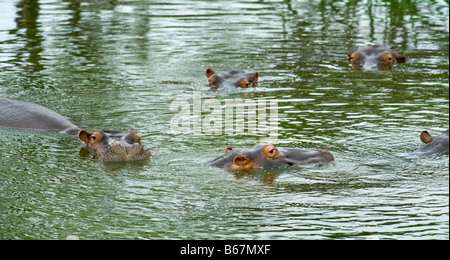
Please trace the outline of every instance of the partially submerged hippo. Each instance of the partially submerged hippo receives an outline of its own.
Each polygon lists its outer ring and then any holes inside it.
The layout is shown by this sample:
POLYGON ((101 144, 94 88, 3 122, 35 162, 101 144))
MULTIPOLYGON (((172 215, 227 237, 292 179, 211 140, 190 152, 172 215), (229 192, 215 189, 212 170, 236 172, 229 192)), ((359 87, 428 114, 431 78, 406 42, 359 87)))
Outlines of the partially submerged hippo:
POLYGON ((106 162, 132 161, 145 160, 150 158, 151 152, 145 149, 141 144, 139 135, 132 129, 128 132, 105 130, 100 130, 90 133, 81 129, 65 117, 49 109, 34 103, 0 97, 0 127, 46 131, 55 131, 67 134, 74 135, 78 133, 78 137, 82 142, 86 150, 90 151, 99 161, 106 162))
POLYGON ((427 131, 422 131, 420 135, 420 138, 425 145, 414 151, 413 153, 418 155, 425 156, 431 156, 438 155, 449 154, 449 130, 445 130, 441 135, 435 136, 430 135, 427 131))
POLYGON ((145 150, 140 141, 140 136, 132 128, 129 132, 125 132, 109 130, 97 130, 91 133, 81 129, 78 133, 78 137, 82 142, 85 149, 94 154, 99 161, 108 162, 114 162, 135 161, 146 160, 150 158, 152 152, 145 150))
POLYGON ((257 83, 258 79, 258 71, 253 75, 248 74, 243 71, 237 70, 230 70, 222 72, 214 72, 210 67, 206 71, 206 76, 209 81, 208 86, 231 86, 245 88, 253 86, 257 83))
POLYGON ((402 63, 406 61, 406 57, 401 55, 390 49, 382 45, 373 45, 360 49, 348 55, 349 60, 352 64, 362 66, 366 64, 385 65, 390 65, 398 63, 402 63))
POLYGON ((271 144, 256 144, 255 146, 249 149, 235 149, 227 147, 224 154, 208 162, 207 165, 210 166, 235 170, 248 170, 262 168, 278 168, 294 166, 303 164, 334 161, 332 154, 326 150, 319 150, 313 151, 294 148, 276 147, 271 144))

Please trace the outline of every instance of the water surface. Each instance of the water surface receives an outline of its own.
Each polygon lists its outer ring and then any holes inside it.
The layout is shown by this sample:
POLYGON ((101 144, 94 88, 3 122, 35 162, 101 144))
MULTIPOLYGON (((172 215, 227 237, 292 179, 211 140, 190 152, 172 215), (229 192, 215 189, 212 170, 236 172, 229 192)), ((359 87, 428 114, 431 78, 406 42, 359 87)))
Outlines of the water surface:
POLYGON ((407 153, 421 146, 419 135, 423 129, 437 135, 448 129, 449 105, 449 22, 448 1, 169 1, 142 1, 0 0, 0 95, 41 104, 71 118, 73 122, 87 129, 137 129, 144 143, 155 154, 149 162, 113 164, 96 163, 91 157, 79 154, 80 143, 74 137, 55 134, 0 129, 0 239, 64 239, 71 234, 83 239, 448 239, 449 210, 449 156, 430 158, 411 158, 407 153), (224 170, 205 167, 203 163, 221 154, 226 146, 250 147, 268 136, 261 134, 173 134, 169 123, 176 113, 169 108, 174 99, 185 99, 192 105, 193 94, 199 92, 204 100, 215 98, 224 104, 226 99, 261 100, 278 100, 278 138, 275 145, 311 149, 330 149, 337 161, 326 165, 311 165, 279 170, 262 170, 252 174, 236 174, 224 170), (386 72, 375 67, 352 73, 346 54, 374 43, 383 44, 408 57, 407 61, 386 72), (209 91, 205 71, 209 66, 216 71, 236 69, 260 73, 257 88, 218 91, 209 91))

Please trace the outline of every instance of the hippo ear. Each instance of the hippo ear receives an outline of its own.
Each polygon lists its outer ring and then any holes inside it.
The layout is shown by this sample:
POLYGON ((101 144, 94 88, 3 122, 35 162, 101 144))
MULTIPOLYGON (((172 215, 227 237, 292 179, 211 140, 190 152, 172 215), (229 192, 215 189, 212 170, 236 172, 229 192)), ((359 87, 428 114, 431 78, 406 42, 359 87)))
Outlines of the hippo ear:
POLYGON ((359 52, 357 51, 355 52, 350 54, 349 52, 348 56, 348 60, 353 63, 355 63, 359 61, 360 57, 359 52))
POLYGON ((258 79, 258 72, 257 72, 251 77, 250 84, 254 84, 253 85, 257 83, 258 79))
POLYGON ((352 57, 353 53, 348 53, 348 60, 351 61, 353 60, 353 55, 352 57))
POLYGON ((91 133, 88 132, 82 129, 78 132, 78 136, 79 140, 84 141, 82 142, 88 143, 90 136, 91 138, 91 133))
POLYGON ((406 62, 406 57, 404 56, 399 55, 395 56, 395 57, 398 63, 402 63, 406 62))
POLYGON ((216 73, 210 68, 207 68, 206 73, 206 77, 208 78, 214 74, 216 73))
POLYGON ((226 147, 224 152, 225 154, 231 151, 233 149, 230 147, 226 147))
POLYGON ((430 143, 432 140, 432 136, 426 131, 422 131, 420 135, 420 137, 421 141, 425 143, 426 144, 430 143))
POLYGON ((132 129, 131 127, 129 136, 131 140, 129 140, 133 143, 136 143, 141 144, 140 139, 141 141, 141 138, 133 128, 132 129))

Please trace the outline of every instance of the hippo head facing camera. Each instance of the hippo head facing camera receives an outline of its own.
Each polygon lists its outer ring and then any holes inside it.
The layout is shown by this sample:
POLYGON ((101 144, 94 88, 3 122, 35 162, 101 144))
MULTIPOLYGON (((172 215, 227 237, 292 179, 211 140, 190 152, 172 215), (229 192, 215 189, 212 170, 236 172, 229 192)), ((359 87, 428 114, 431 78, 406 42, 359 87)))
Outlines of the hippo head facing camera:
POLYGON ((103 162, 119 162, 148 160, 151 156, 151 152, 147 150, 140 143, 141 137, 132 129, 127 132, 108 130, 97 130, 90 133, 84 130, 80 130, 78 133, 78 137, 82 142, 85 149, 92 153, 97 160, 103 162))
POLYGON ((246 72, 239 70, 231 70, 220 72, 214 72, 210 67, 206 71, 206 76, 208 79, 208 86, 213 87, 213 86, 220 87, 224 87, 229 86, 245 88, 256 85, 258 80, 258 72, 252 75, 246 73, 246 72))

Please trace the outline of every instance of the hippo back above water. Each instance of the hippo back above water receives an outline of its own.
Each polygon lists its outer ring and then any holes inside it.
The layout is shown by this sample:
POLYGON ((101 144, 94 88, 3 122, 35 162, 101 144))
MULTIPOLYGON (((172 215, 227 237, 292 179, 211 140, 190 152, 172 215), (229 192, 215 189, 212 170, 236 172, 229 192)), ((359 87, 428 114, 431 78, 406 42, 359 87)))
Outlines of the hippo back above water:
POLYGON ((251 148, 238 148, 234 149, 229 147, 226 149, 224 154, 206 163, 209 166, 235 170, 249 170, 263 168, 280 168, 312 163, 327 162, 335 161, 332 155, 328 150, 316 150, 314 151, 295 148, 276 147, 270 144, 257 144, 251 148))
POLYGON ((78 137, 82 142, 85 149, 94 154, 94 156, 98 161, 107 162, 131 161, 144 160, 149 159, 151 155, 150 151, 144 149, 140 142, 140 137, 133 129, 127 132, 99 130, 91 133, 81 129, 75 125, 67 118, 49 109, 34 103, 0 97, 0 127, 29 130, 46 131, 54 131, 67 134, 74 135, 78 133, 78 137))
POLYGON ((79 127, 75 125, 67 118, 49 109, 34 103, 24 101, 20 101, 3 97, 0 97, 0 126, 9 128, 28 129, 47 131, 53 131, 62 132, 68 134, 75 134, 79 131, 79 127))

